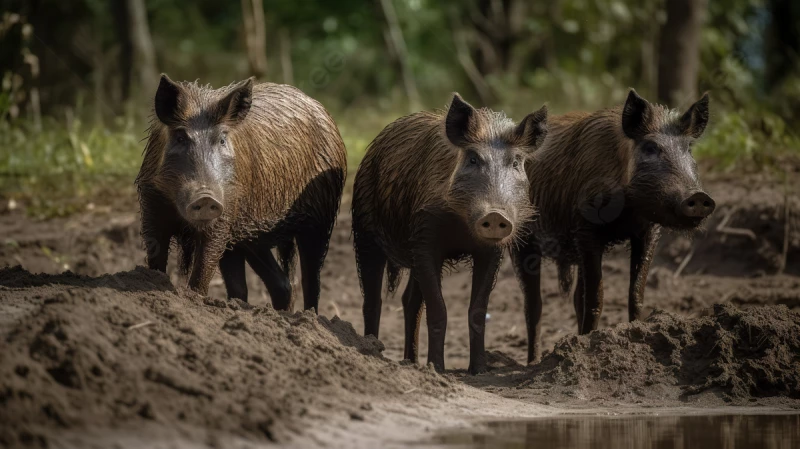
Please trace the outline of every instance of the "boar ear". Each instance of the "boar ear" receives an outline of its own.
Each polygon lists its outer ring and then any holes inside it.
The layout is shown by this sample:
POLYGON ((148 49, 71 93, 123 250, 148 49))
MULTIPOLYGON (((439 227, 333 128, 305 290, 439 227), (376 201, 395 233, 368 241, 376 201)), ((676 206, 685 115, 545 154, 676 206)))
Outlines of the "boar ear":
POLYGON ((547 134, 547 120, 548 110, 546 104, 538 110, 526 116, 515 129, 515 136, 519 144, 528 147, 532 150, 537 149, 543 142, 547 134))
POLYGON ((475 108, 463 100, 459 94, 455 93, 445 119, 445 132, 450 142, 457 146, 462 146, 468 142, 469 128, 475 112, 475 108))
POLYGON ((156 116, 162 123, 168 126, 175 125, 179 120, 179 108, 180 98, 183 92, 182 87, 170 79, 166 74, 162 74, 160 80, 155 97, 154 106, 156 116))
POLYGON ((684 134, 698 139, 703 133, 707 125, 709 118, 709 94, 706 92, 699 101, 693 104, 681 118, 681 127, 684 134))
POLYGON ((220 100, 217 106, 217 122, 227 121, 230 125, 235 125, 241 123, 247 115, 252 105, 252 100, 253 78, 251 77, 234 85, 226 96, 220 100))
POLYGON ((637 94, 635 90, 631 88, 622 112, 622 127, 626 136, 632 139, 637 139, 642 137, 646 132, 646 126, 650 117, 650 106, 649 102, 637 94))

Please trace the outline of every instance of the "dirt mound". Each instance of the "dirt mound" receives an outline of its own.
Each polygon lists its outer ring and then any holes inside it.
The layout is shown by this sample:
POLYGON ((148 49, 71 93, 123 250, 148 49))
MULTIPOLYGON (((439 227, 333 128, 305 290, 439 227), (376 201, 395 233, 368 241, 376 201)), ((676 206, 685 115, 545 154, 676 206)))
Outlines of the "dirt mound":
POLYGON ((800 271, 800 195, 784 186, 764 184, 760 186, 755 180, 751 183, 712 183, 709 187, 719 206, 705 226, 706 230, 695 235, 693 239, 678 233, 664 231, 656 256, 657 263, 675 269, 687 258, 683 273, 734 276, 770 275, 780 271, 797 276, 800 271))
POLYGON ((0 318, 0 446, 46 446, 70 430, 122 429, 136 433, 156 431, 206 444, 221 444, 232 439, 288 441, 314 422, 359 419, 371 409, 370 401, 399 396, 411 390, 434 396, 443 396, 457 389, 451 381, 427 369, 405 366, 384 359, 380 341, 358 336, 349 324, 336 318, 329 320, 307 313, 279 313, 268 307, 256 307, 175 291, 166 275, 141 268, 119 274, 93 278, 74 275, 33 275, 20 268, 0 270, 0 318))
POLYGON ((667 312, 655 312, 645 321, 626 324, 580 336, 563 338, 539 365, 534 366, 522 388, 546 388, 554 386, 569 396, 586 398, 591 395, 624 399, 685 397, 703 392, 719 393, 728 400, 779 396, 800 399, 800 315, 783 306, 758 307, 742 310, 730 305, 717 305, 708 310, 708 315, 697 318, 687 318, 667 312))

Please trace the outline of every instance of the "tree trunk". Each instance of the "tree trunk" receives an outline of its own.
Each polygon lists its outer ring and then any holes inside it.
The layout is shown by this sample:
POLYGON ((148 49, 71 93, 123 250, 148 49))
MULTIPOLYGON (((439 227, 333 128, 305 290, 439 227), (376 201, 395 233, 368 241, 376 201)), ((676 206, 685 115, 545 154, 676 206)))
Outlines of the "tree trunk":
POLYGON ((470 20, 474 27, 479 46, 474 53, 477 61, 477 67, 483 75, 494 73, 509 73, 513 75, 520 75, 512 71, 526 64, 518 59, 527 57, 525 53, 515 52, 525 33, 526 18, 530 7, 527 1, 515 0, 478 0, 471 7, 469 14, 470 20))
POLYGON ((800 28, 798 24, 800 20, 800 4, 795 0, 769 0, 768 5, 771 15, 770 24, 767 28, 767 36, 765 40, 765 49, 767 64, 767 77, 768 87, 775 87, 789 75, 796 73, 800 66, 800 28))
POLYGON ((697 96, 697 85, 700 59, 699 55, 702 26, 705 16, 707 5, 706 0, 666 0, 667 21, 661 29, 659 52, 658 94, 659 101, 674 107, 681 106, 695 100, 697 96))
POLYGON ((149 28, 145 4, 145 0, 126 0, 128 24, 132 56, 134 74, 132 81, 138 88, 139 93, 145 95, 153 94, 158 80, 155 52, 149 28))
POLYGON ((420 100, 414 75, 409 63, 409 56, 401 28, 393 5, 391 0, 379 0, 380 5, 388 32, 388 36, 397 59, 407 96, 409 100, 409 107, 412 112, 419 108, 420 100))
POLYGON ((284 84, 294 85, 293 72, 293 65, 291 55, 291 38, 288 29, 282 27, 279 32, 280 55, 283 80, 284 84))
POLYGON ((112 16, 114 20, 114 25, 117 38, 120 46, 118 60, 118 67, 120 75, 119 92, 120 105, 126 103, 130 97, 130 92, 132 81, 132 73, 133 69, 131 35, 129 31, 128 9, 126 4, 117 0, 108 0, 112 16))
POLYGON ((263 3, 262 0, 241 0, 245 31, 246 47, 251 74, 256 77, 262 79, 266 77, 267 73, 266 42, 266 30, 263 3))
POLYGON ((469 48, 465 34, 464 28, 460 22, 457 11, 451 8, 451 20, 454 45, 455 43, 457 57, 461 65, 474 87, 480 98, 483 105, 490 105, 494 103, 496 98, 493 90, 475 64, 470 53, 469 48))
POLYGON ((645 92, 649 95, 657 91, 658 67, 658 59, 656 49, 656 44, 658 37, 657 32, 641 29, 640 53, 641 63, 641 82, 644 87, 641 92, 645 92))

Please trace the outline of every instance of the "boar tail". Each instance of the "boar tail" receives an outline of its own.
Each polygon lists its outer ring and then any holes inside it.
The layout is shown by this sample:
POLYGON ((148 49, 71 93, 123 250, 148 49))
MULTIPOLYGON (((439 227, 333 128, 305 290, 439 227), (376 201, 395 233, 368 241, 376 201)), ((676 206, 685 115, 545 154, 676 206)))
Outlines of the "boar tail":
POLYGON ((386 268, 387 278, 387 286, 389 294, 394 294, 399 284, 402 270, 401 267, 395 264, 388 260, 386 268))
POLYGON ((564 295, 567 295, 571 290, 573 282, 574 276, 573 272, 573 268, 571 264, 564 262, 557 262, 557 266, 559 285, 560 292, 564 295))

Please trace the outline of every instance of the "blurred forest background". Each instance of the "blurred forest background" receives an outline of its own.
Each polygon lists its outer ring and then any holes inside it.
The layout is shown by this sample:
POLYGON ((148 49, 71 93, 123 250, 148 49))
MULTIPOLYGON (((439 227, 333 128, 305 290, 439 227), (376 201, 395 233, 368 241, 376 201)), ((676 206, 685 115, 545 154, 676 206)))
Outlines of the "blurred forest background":
POLYGON ((337 120, 350 153, 352 171, 368 143, 387 123, 408 112, 443 107, 456 90, 474 104, 503 109, 516 120, 547 102, 553 112, 608 107, 623 101, 630 86, 647 98, 674 107, 686 107, 707 89, 712 95, 712 123, 696 153, 708 170, 783 170, 800 155, 796 130, 800 128, 800 0, 251 0, 231 1, 205 0, 0 0, 0 196, 25 203, 41 215, 67 214, 103 193, 130 189, 141 160, 142 144, 160 71, 177 80, 197 80, 218 87, 252 75, 267 81, 293 84, 323 103, 337 120))

